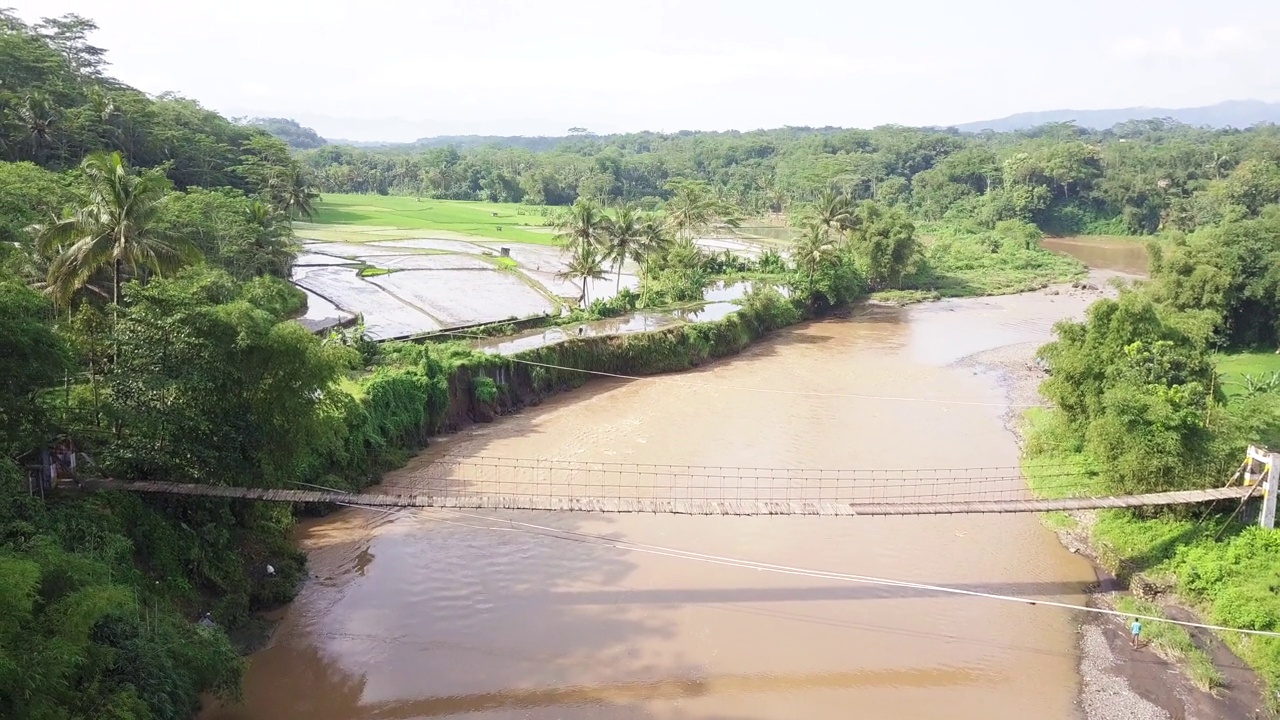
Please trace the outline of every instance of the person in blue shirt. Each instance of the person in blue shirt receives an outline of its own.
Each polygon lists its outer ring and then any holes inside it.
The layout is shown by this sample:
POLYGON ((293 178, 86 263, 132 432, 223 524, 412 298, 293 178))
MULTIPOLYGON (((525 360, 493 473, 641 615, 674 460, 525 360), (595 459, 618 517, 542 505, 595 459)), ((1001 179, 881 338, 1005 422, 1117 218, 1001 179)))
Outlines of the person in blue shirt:
POLYGON ((1139 645, 1139 640, 1141 629, 1141 624, 1137 618, 1134 618, 1131 625, 1131 641, 1133 649, 1137 649, 1139 645))

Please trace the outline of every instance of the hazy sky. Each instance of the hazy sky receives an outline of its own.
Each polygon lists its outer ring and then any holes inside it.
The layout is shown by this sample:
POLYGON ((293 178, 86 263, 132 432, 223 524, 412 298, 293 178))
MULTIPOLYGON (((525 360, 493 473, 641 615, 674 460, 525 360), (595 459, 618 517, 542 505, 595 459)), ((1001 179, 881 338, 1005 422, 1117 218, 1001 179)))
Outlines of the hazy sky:
POLYGON ((328 137, 367 140, 406 140, 436 134, 563 134, 571 125, 602 132, 640 130, 743 129, 797 125, 947 124, 998 117, 1020 111, 1141 106, 1185 107, 1232 99, 1280 100, 1280 0, 908 0, 868 2, 796 0, 615 1, 249 0, 194 2, 167 0, 0 0, 28 20, 74 11, 99 23, 95 43, 108 49, 112 75, 151 94, 173 90, 229 115, 292 116, 328 137))

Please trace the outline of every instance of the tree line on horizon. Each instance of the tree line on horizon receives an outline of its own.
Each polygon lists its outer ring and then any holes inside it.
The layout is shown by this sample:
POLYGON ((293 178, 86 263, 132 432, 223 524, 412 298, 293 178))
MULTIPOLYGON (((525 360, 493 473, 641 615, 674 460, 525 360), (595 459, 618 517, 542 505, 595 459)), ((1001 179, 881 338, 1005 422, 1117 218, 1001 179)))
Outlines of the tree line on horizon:
POLYGON ((1276 161, 1280 130, 1268 124, 1244 130, 1195 128, 1164 120, 1131 121, 1100 132, 1061 122, 1018 132, 969 134, 951 130, 889 126, 866 130, 788 128, 747 132, 632 133, 623 135, 568 137, 542 150, 497 145, 473 146, 357 148, 329 145, 299 153, 320 192, 397 194, 446 199, 566 205, 583 196, 602 203, 629 202, 653 208, 671 197, 667 184, 673 179, 703 181, 746 216, 788 212, 815 201, 824 191, 837 190, 857 200, 871 199, 900 208, 922 221, 977 221, 992 226, 1003 219, 1031 222, 1050 234, 1151 234, 1163 230, 1190 231, 1238 208, 1255 209, 1260 201, 1275 200, 1269 178, 1280 174, 1276 161))

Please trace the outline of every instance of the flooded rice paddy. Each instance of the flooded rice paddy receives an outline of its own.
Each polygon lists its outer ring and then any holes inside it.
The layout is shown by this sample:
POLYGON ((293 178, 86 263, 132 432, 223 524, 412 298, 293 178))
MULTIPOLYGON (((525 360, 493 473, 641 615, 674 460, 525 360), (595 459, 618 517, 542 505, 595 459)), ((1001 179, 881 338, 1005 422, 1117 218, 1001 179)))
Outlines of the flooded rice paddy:
MULTIPOLYGON (((393 338, 485 323, 552 315, 576 303, 583 292, 582 279, 561 276, 566 262, 559 248, 529 244, 441 239, 377 239, 367 242, 305 241, 291 277, 316 307, 303 318, 307 325, 319 330, 361 313, 368 334, 375 339, 393 338), (366 266, 385 272, 359 274, 366 266)), ((621 279, 611 271, 604 279, 587 280, 587 296, 592 299, 612 297, 619 288, 638 289, 635 264, 626 263, 621 270, 621 279)))

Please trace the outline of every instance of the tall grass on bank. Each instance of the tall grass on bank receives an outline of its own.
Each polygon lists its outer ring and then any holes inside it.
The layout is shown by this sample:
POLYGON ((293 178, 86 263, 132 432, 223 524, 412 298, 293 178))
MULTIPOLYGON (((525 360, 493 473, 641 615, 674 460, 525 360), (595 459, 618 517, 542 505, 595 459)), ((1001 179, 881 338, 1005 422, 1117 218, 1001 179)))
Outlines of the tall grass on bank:
MULTIPOLYGON (((1224 686, 1224 678, 1207 653, 1196 645, 1187 629, 1174 623, 1143 622, 1141 638, 1161 656, 1185 667, 1193 683, 1202 691, 1211 692, 1224 686)), ((1154 617, 1165 617, 1163 610, 1157 604, 1131 597, 1120 597, 1115 604, 1121 612, 1154 617)))
POLYGON ((1036 242, 1023 238, 1008 237, 994 231, 979 230, 952 225, 937 225, 928 228, 930 235, 924 244, 922 258, 916 273, 904 281, 901 293, 917 292, 923 295, 901 295, 905 299, 924 299, 1011 294, 1039 289, 1051 284, 1070 281, 1084 277, 1086 273, 1084 265, 1075 259, 1045 250, 1036 242))

